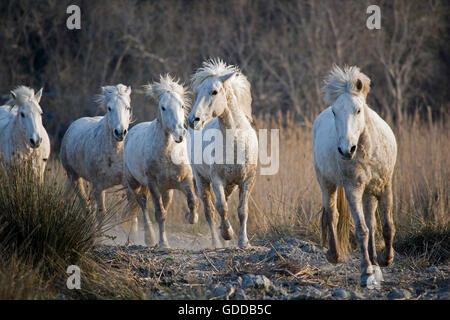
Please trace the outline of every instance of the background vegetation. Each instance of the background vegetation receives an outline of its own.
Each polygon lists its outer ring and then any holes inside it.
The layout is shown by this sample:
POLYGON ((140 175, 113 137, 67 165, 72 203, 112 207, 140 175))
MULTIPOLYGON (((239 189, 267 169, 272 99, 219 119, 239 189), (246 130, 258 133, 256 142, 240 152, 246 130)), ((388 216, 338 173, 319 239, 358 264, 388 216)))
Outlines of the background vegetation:
POLYGON ((353 0, 337 1, 326 0, 280 1, 273 0, 181 1, 169 0, 157 1, 120 0, 104 1, 19 0, 1 2, 0 7, 0 39, 2 46, 0 57, 0 86, 2 95, 19 84, 46 88, 42 104, 45 111, 45 125, 51 134, 54 150, 58 150, 61 138, 70 123, 81 116, 103 114, 92 100, 93 95, 99 92, 100 86, 122 82, 135 89, 131 99, 138 121, 153 119, 154 106, 143 99, 136 89, 159 77, 160 73, 170 72, 187 82, 190 76, 205 58, 220 57, 229 63, 239 65, 251 81, 254 113, 257 117, 271 118, 278 111, 291 113, 297 124, 310 123, 323 107, 320 90, 322 81, 334 63, 341 65, 358 65, 372 80, 372 91, 368 99, 369 104, 386 117, 402 119, 402 114, 429 107, 436 113, 448 106, 449 96, 449 2, 444 0, 418 0, 376 1, 381 9, 382 21, 380 30, 369 30, 366 26, 368 1, 353 0), (66 7, 75 3, 81 7, 81 30, 68 30, 66 26, 66 7))

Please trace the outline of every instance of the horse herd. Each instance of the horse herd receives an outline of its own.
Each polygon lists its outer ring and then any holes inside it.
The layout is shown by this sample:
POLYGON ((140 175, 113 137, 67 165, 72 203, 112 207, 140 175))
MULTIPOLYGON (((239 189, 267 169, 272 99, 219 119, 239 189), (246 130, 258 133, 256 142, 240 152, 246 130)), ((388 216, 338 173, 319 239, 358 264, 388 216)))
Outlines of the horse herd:
MULTIPOLYGON (((252 124, 250 83, 238 67, 226 64, 221 59, 204 61, 191 78, 195 101, 191 107, 188 89, 169 75, 160 76, 160 80, 144 87, 145 92, 158 100, 156 119, 129 127, 132 119, 131 88, 122 84, 103 87, 96 101, 107 109, 104 116, 80 118, 71 124, 63 137, 60 152, 61 161, 69 179, 83 200, 90 202, 83 185, 85 180, 91 183, 97 207, 97 219, 100 224, 105 216, 105 189, 122 184, 127 190, 127 209, 131 222, 127 225, 130 242, 136 242, 138 227, 137 211, 142 210, 145 243, 150 246, 156 242, 147 208, 147 198, 152 197, 159 230, 159 246, 168 247, 165 225, 167 210, 171 202, 174 188, 180 190, 186 195, 189 212, 185 214, 188 222, 194 225, 198 220, 199 197, 202 201, 205 215, 210 228, 214 248, 221 245, 213 217, 216 209, 220 216, 220 234, 225 241, 233 238, 233 230, 228 218, 228 198, 238 186, 239 192, 238 216, 240 223, 238 247, 249 247, 247 234, 248 200, 257 175, 258 139, 252 124), (201 147, 193 145, 195 133, 205 134, 210 129, 218 130, 237 149, 243 149, 243 161, 227 162, 193 162, 193 158, 209 144, 203 140, 201 147), (178 155, 178 161, 173 160, 174 153, 178 155)), ((312 133, 315 171, 322 193, 322 235, 328 242, 327 259, 336 264, 344 258, 346 237, 340 227, 349 217, 341 204, 346 202, 355 223, 356 235, 361 251, 361 285, 370 288, 379 288, 383 278, 380 267, 390 265, 393 260, 392 176, 396 160, 397 148, 395 136, 385 121, 367 105, 366 98, 370 88, 370 79, 356 67, 340 68, 334 65, 322 88, 327 107, 315 120, 312 133), (378 205, 383 222, 384 251, 377 253, 375 245, 376 218, 375 212, 378 205)), ((4 106, 0 106, 0 155, 5 162, 34 158, 33 168, 42 180, 50 153, 50 140, 42 124, 40 101, 42 96, 42 89, 37 92, 25 86, 19 86, 11 92, 11 98, 4 106)))

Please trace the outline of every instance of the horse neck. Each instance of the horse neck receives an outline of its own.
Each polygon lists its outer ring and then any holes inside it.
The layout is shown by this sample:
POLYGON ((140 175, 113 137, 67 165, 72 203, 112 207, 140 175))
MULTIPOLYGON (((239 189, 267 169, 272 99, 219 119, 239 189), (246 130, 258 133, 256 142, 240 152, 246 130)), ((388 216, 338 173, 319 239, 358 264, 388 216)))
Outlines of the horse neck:
POLYGON ((363 151, 365 155, 369 155, 372 148, 372 138, 374 134, 373 129, 374 128, 373 123, 368 105, 366 104, 364 108, 365 116, 365 126, 363 131, 361 134, 360 139, 358 144, 358 148, 363 151))
POLYGON ((248 120, 245 114, 242 110, 239 105, 236 97, 231 90, 227 94, 226 100, 226 105, 225 110, 221 116, 219 116, 219 123, 222 130, 224 131, 227 129, 246 129, 251 128, 250 122, 248 120))
POLYGON ((170 132, 164 128, 163 124, 162 126, 162 121, 159 116, 155 119, 156 132, 158 132, 158 141, 160 141, 162 148, 162 149, 167 150, 171 149, 173 145, 173 142, 170 136, 170 132))

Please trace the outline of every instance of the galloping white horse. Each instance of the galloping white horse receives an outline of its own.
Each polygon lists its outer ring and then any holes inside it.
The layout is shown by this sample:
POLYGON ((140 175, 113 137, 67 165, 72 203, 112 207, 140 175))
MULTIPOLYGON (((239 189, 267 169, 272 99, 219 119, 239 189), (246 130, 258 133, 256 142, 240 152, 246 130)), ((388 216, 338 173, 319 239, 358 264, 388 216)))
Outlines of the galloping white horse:
POLYGON ((11 163, 14 161, 25 161, 31 157, 34 170, 39 177, 43 182, 46 164, 50 154, 50 141, 47 133, 42 124, 42 110, 39 104, 41 99, 43 90, 42 88, 35 94, 33 89, 23 86, 19 86, 11 92, 11 98, 5 106, 0 106, 0 158, 7 163, 11 163))
POLYGON ((126 135, 132 114, 130 103, 131 88, 119 83, 117 86, 110 86, 102 87, 102 94, 98 96, 98 102, 106 107, 107 111, 105 116, 89 117, 80 118, 71 124, 63 137, 61 147, 61 160, 69 178, 86 202, 89 201, 84 188, 83 179, 92 183, 94 194, 97 204, 97 217, 99 224, 103 219, 105 212, 105 194, 104 190, 123 183, 123 141, 126 135))
MULTIPOLYGON (((193 86, 197 96, 195 104, 188 118, 191 129, 202 130, 202 135, 215 130, 220 133, 224 142, 221 150, 215 150, 215 155, 222 153, 224 159, 226 154, 227 163, 217 163, 221 161, 211 161, 196 163, 195 134, 191 132, 191 139, 190 156, 197 188, 204 204, 205 215, 211 229, 213 246, 217 246, 219 243, 213 218, 214 208, 212 204, 211 185, 216 199, 215 206, 221 217, 221 235, 226 240, 231 240, 233 233, 231 225, 228 219, 228 209, 227 200, 235 188, 239 186, 239 199, 238 214, 241 226, 238 244, 241 248, 249 245, 247 234, 248 198, 255 182, 258 151, 258 142, 255 130, 251 126, 251 100, 250 84, 247 79, 236 66, 226 65, 222 60, 210 60, 204 62, 202 67, 192 76, 193 86), (230 155, 230 151, 235 153, 230 155)), ((209 144, 204 141, 202 150, 209 144)))
MULTIPOLYGON (((150 122, 143 122, 133 127, 125 140, 124 155, 124 168, 126 180, 129 188, 139 204, 142 210, 145 226, 145 242, 149 246, 154 243, 151 224, 146 208, 147 194, 149 190, 154 203, 156 219, 159 225, 160 236, 159 245, 165 248, 169 247, 165 231, 165 221, 167 214, 167 210, 172 198, 173 189, 178 189, 185 193, 190 211, 186 216, 187 220, 192 224, 196 223, 198 219, 197 209, 198 203, 195 192, 193 176, 187 153, 185 121, 185 113, 189 106, 189 101, 187 97, 185 88, 168 75, 161 76, 159 82, 146 86, 147 94, 155 96, 159 101, 156 119, 150 122)), ((134 232, 138 229, 134 226, 134 232)))
POLYGON ((340 215, 335 207, 339 196, 337 189, 343 187, 348 205, 355 223, 357 239, 361 250, 361 285, 370 288, 379 288, 383 277, 379 265, 386 266, 392 263, 394 254, 392 245, 394 234, 394 228, 392 214, 392 179, 397 153, 396 139, 391 129, 383 119, 367 105, 366 98, 370 88, 370 79, 356 67, 345 67, 343 70, 335 66, 325 82, 323 89, 325 103, 331 106, 324 110, 316 119, 313 126, 314 161, 317 178, 321 188, 323 201, 322 232, 324 237, 329 236, 329 251, 327 256, 330 262, 337 263, 343 259, 338 241, 339 235, 336 229, 340 215), (376 223, 375 212, 378 204, 384 222, 383 233, 385 248, 377 259, 375 240, 376 223))
MULTIPOLYGON (((145 243, 149 246, 154 243, 152 229, 146 206, 148 190, 150 191, 155 207, 155 214, 159 227, 159 246, 169 248, 165 230, 165 222, 168 208, 172 198, 173 189, 179 189, 186 195, 189 208, 186 218, 192 224, 196 223, 198 219, 197 209, 198 205, 197 197, 195 193, 194 180, 187 153, 185 121, 185 114, 189 106, 189 101, 187 97, 185 88, 168 75, 160 77, 159 82, 146 86, 147 94, 152 95, 159 100, 157 118, 153 121, 140 123, 133 127, 125 140, 124 161, 125 178, 129 189, 141 207, 145 225, 145 243)), ((138 228, 134 227, 134 232, 138 228)))

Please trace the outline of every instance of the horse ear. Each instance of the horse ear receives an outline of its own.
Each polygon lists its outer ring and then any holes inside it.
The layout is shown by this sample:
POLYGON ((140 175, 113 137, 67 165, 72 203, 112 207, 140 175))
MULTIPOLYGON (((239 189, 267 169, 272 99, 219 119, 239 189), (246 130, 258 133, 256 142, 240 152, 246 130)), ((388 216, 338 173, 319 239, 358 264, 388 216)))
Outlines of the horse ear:
POLYGON ((220 81, 223 83, 224 83, 231 78, 232 78, 232 77, 235 73, 234 71, 230 73, 219 77, 220 81))
POLYGON ((10 91, 11 96, 14 101, 17 97, 16 93, 14 91, 10 91))
POLYGON ((358 92, 361 91, 362 87, 363 87, 362 83, 360 79, 357 79, 356 83, 355 85, 358 92))
POLYGON ((130 95, 132 90, 131 91, 131 86, 128 86, 126 90, 127 95, 130 95))
POLYGON ((40 102, 42 95, 43 91, 43 87, 35 94, 35 98, 38 103, 40 102))
POLYGON ((102 89, 102 94, 106 96, 109 95, 110 91, 109 91, 108 87, 104 86, 100 89, 102 89))

